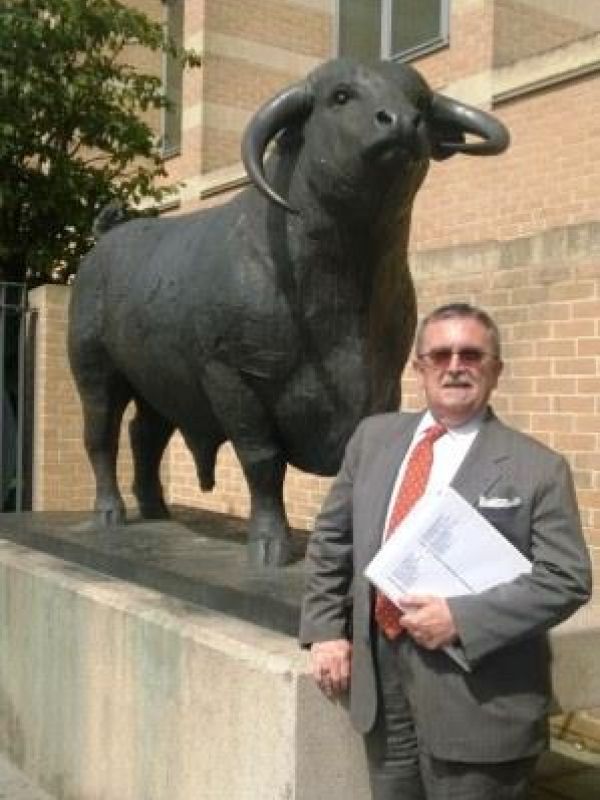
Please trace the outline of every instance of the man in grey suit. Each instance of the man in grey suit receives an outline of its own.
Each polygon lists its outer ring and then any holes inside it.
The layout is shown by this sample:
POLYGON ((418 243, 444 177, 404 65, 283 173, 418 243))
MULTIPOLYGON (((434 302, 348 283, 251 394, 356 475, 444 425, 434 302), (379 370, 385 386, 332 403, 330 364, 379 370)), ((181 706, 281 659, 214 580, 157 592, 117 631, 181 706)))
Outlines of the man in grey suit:
POLYGON ((414 365, 427 402, 426 412, 382 414, 363 420, 348 445, 343 464, 318 517, 307 551, 307 587, 303 605, 300 639, 309 648, 313 673, 320 688, 331 698, 350 689, 351 720, 365 738, 373 800, 525 800, 537 757, 547 744, 546 718, 551 695, 547 630, 569 616, 590 597, 591 573, 588 552, 583 538, 570 470, 564 458, 540 443, 500 422, 487 403, 502 371, 498 328, 486 313, 465 303, 439 307, 422 322, 417 335, 414 365), (450 484, 532 562, 532 572, 478 594, 452 597, 403 596, 397 622, 401 634, 388 639, 374 619, 374 590, 362 573, 381 545, 411 452, 436 422, 445 428, 433 445, 433 461, 425 492, 435 491, 450 484), (442 648, 450 645, 461 650, 468 669, 459 666, 442 648))

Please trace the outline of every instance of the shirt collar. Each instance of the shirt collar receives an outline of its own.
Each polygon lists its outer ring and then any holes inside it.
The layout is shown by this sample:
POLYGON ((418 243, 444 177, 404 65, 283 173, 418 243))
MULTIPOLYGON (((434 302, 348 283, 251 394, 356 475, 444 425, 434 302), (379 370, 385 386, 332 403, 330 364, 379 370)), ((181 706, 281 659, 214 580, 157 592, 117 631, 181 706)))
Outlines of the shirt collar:
MULTIPOLYGON (((451 438, 464 436, 473 434, 479 430, 482 424, 483 419, 487 413, 487 409, 484 409, 474 417, 460 427, 449 428, 447 433, 451 438)), ((426 410, 419 423, 415 432, 415 437, 420 437, 425 430, 433 425, 437 424, 437 422, 429 410, 426 410)))

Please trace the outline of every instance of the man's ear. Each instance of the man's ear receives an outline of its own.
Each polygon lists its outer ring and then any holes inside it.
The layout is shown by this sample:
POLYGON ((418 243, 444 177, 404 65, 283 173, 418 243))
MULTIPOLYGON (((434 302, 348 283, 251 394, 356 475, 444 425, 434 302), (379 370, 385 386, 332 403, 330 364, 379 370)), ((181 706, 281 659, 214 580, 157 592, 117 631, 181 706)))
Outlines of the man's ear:
POLYGON ((417 382, 420 388, 424 387, 423 386, 423 366, 421 362, 415 356, 412 360, 412 366, 414 371, 416 375, 417 382))
POLYGON ((498 358, 496 362, 496 385, 503 371, 504 367, 504 362, 500 359, 498 358))

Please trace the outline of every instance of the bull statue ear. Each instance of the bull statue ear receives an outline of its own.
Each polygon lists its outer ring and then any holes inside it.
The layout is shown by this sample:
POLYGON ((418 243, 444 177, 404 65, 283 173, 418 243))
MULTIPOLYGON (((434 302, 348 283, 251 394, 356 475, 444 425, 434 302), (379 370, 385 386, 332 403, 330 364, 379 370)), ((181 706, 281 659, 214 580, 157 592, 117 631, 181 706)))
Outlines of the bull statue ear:
POLYGON ((433 159, 442 160, 458 153, 474 155, 496 155, 507 149, 510 139, 509 131, 500 120, 488 113, 438 93, 433 95, 431 107, 432 133, 431 152, 433 159), (467 132, 481 138, 479 141, 466 141, 467 132))
POLYGON ((242 158, 247 174, 258 190, 274 203, 289 212, 297 213, 268 183, 264 173, 263 159, 268 144, 280 131, 302 120, 311 113, 314 101, 312 94, 305 83, 286 88, 264 104, 253 116, 246 127, 242 140, 241 151, 242 158))

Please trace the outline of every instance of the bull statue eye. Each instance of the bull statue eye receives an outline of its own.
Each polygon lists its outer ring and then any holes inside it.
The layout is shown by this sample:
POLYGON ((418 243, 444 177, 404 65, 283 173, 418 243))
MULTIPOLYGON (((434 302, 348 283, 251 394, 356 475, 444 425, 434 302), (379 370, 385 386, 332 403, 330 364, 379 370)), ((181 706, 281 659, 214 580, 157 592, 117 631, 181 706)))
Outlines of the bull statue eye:
POLYGON ((350 94, 348 90, 341 88, 336 90, 333 96, 335 103, 339 105, 343 105, 347 103, 350 98, 350 94))

